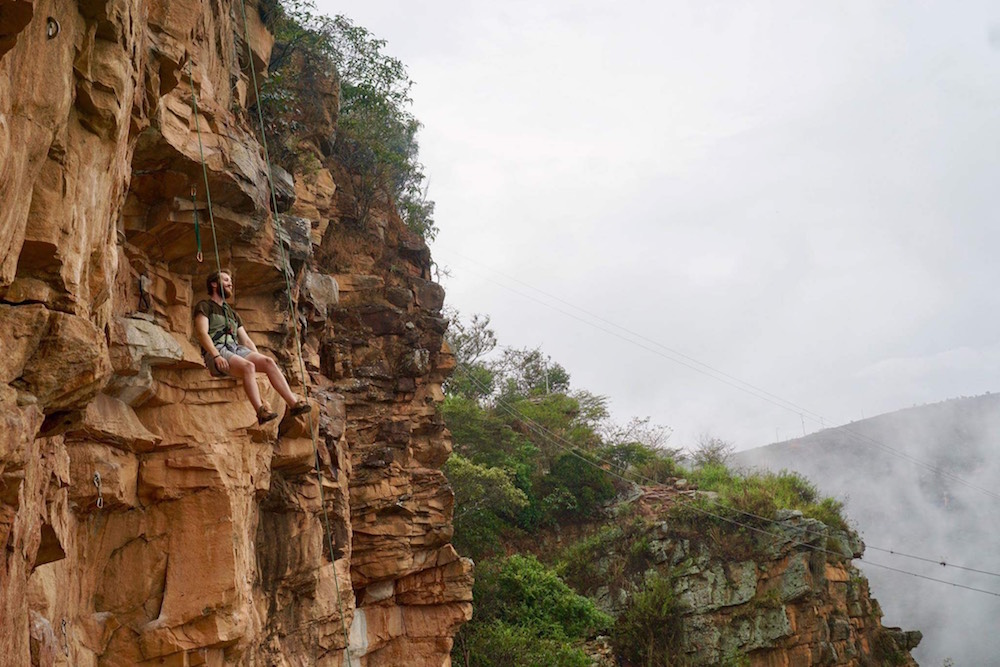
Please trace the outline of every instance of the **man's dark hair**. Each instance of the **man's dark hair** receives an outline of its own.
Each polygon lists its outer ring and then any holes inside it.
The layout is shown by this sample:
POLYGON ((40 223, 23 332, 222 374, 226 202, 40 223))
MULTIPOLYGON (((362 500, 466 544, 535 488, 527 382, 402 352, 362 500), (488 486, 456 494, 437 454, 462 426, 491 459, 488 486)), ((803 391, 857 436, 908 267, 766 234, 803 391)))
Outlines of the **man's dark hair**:
POLYGON ((222 272, 231 275, 229 271, 223 270, 221 271, 216 271, 208 275, 206 282, 206 288, 208 295, 212 296, 213 292, 212 286, 214 282, 219 289, 220 296, 222 293, 220 279, 222 272))

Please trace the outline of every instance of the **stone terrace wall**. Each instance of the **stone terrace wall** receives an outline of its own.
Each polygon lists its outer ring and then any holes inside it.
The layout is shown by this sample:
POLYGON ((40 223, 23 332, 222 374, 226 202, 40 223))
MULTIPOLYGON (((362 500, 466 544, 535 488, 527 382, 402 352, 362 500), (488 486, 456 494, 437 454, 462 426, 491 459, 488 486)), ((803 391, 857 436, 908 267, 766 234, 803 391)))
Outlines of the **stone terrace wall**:
MULTIPOLYGON (((451 447, 435 407, 452 360, 443 351, 442 289, 429 279, 429 251, 386 209, 362 223, 348 218, 350 176, 331 167, 288 178, 281 197, 285 235, 279 239, 268 215, 265 165, 245 111, 252 86, 238 5, 182 0, 0 0, 0 656, 15 665, 344 665, 346 626, 354 665, 446 665, 453 633, 471 615, 471 566, 449 546, 452 496, 439 469, 451 447), (222 264, 235 273, 237 306, 253 338, 295 378, 299 367, 290 310, 299 321, 315 419, 290 417, 260 428, 236 381, 209 377, 192 339, 191 310, 214 263, 206 224, 206 263, 196 262, 192 208, 208 223, 190 81, 196 89, 222 264), (288 308, 278 242, 290 252, 295 309, 288 308), (310 422, 318 440, 324 487, 317 486, 310 422), (327 554, 321 498, 330 518, 335 561, 327 554), (58 22, 58 35, 48 38, 49 17, 58 22), (150 301, 140 301, 140 281, 150 301)), ((259 72, 268 58, 271 38, 250 6, 250 46, 259 72)), ((265 381, 260 384, 272 407, 282 403, 265 381)), ((325 92, 335 109, 335 86, 325 92)))

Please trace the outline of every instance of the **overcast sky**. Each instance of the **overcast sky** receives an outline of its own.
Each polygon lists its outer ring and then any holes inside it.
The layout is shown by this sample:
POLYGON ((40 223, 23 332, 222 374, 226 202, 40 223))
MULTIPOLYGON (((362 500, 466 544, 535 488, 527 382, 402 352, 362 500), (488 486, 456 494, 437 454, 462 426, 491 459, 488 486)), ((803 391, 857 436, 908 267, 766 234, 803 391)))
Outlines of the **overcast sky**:
MULTIPOLYGON (((689 2, 320 0, 323 12, 345 14, 389 42, 388 52, 404 61, 415 83, 413 111, 425 126, 419 138, 440 233, 431 253, 452 274, 444 280, 448 303, 466 314, 489 313, 502 344, 542 348, 571 373, 574 386, 606 395, 617 419, 648 415, 675 430, 673 445, 687 445, 705 430, 745 448, 802 434, 800 415, 668 360, 652 340, 825 417, 827 426, 919 403, 1000 389, 1000 229, 1000 4, 987 2, 689 2), (632 345, 609 321, 647 338, 632 345), (535 289, 586 309, 590 316, 535 289)), ((820 426, 805 415, 808 432, 820 426)))

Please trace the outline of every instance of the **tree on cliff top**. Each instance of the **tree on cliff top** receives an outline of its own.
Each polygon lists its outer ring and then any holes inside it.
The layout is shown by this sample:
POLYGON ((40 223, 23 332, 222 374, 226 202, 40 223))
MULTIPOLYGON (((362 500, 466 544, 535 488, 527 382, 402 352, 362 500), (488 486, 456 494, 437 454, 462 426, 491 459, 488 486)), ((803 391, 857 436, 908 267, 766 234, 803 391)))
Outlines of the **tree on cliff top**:
POLYGON ((420 124, 409 110, 412 83, 402 62, 384 53, 385 42, 343 16, 330 17, 320 14, 311 0, 267 0, 261 4, 261 14, 276 39, 260 101, 268 124, 269 139, 276 147, 275 158, 290 167, 308 170, 317 160, 316 149, 340 162, 353 176, 354 220, 362 225, 378 205, 394 206, 406 225, 425 239, 433 239, 437 231, 433 221, 434 202, 427 200, 423 166, 418 159, 419 146, 416 137, 420 124), (339 83, 339 109, 334 136, 315 136, 318 127, 329 124, 327 103, 321 92, 324 80, 331 87, 339 83))

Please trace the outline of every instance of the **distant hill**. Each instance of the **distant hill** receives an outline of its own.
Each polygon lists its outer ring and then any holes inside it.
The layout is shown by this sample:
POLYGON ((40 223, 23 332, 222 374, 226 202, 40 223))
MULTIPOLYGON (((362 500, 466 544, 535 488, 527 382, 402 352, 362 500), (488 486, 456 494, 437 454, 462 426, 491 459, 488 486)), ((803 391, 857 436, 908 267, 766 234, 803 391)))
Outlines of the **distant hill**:
MULTIPOLYGON (((951 475, 1000 495, 1000 395, 990 394, 905 409, 736 454, 737 466, 798 471, 815 482, 823 493, 847 502, 847 512, 868 544, 984 570, 1000 573, 1000 500, 952 479, 951 475), (905 457, 916 459, 928 465, 922 466, 905 457)), ((1000 611, 1000 599, 861 564, 886 613, 885 624, 923 630, 925 639, 914 655, 922 665, 940 666, 947 657, 957 666, 1000 665, 1000 633, 996 632, 1000 611)), ((898 557, 869 548, 865 560, 1000 593, 1000 577, 977 574, 898 557)))

